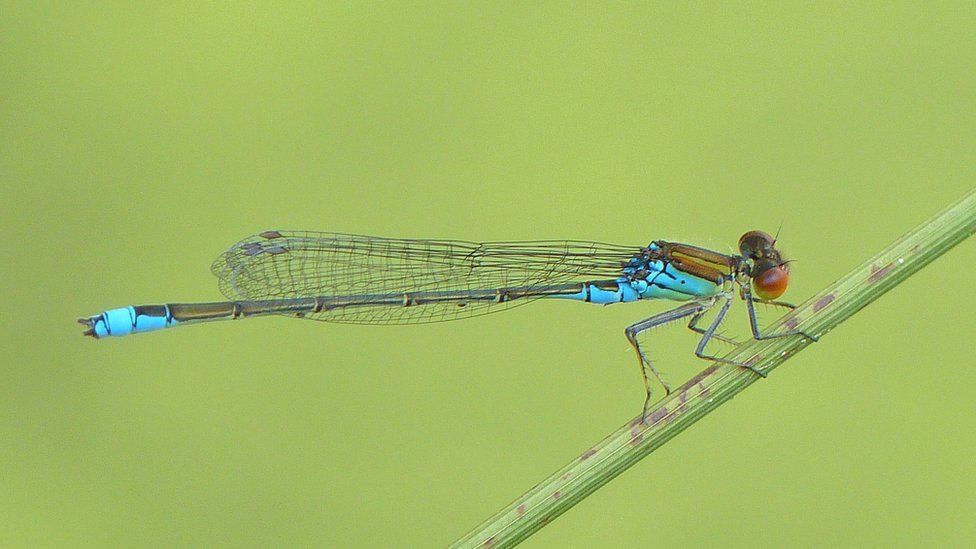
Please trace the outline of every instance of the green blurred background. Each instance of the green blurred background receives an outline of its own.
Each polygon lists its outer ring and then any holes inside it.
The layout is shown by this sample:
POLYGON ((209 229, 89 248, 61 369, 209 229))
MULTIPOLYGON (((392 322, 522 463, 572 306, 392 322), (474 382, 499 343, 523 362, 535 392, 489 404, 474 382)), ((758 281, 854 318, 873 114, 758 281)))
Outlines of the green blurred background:
MULTIPOLYGON (((789 299, 802 301, 972 188, 976 169, 976 7, 961 4, 775 6, 467 3, 322 5, 105 3, 67 10, 59 3, 3 3, 0 24, 0 227, 2 231, 0 545, 214 545, 437 546, 447 544, 633 416, 643 398, 637 367, 622 333, 625 325, 664 309, 664 303, 601 308, 557 301, 455 323, 410 327, 358 327, 273 318, 210 325, 112 341, 83 339, 74 318, 129 304, 219 299, 208 265, 215 256, 244 235, 275 228, 480 240, 575 238, 637 244, 670 237, 729 251, 744 230, 782 228, 781 244, 796 261, 789 299)), ((531 538, 527 546, 766 545, 960 545, 976 543, 973 404, 976 243, 967 241, 531 538)), ((679 328, 655 334, 657 346, 691 350, 696 340, 679 328)))

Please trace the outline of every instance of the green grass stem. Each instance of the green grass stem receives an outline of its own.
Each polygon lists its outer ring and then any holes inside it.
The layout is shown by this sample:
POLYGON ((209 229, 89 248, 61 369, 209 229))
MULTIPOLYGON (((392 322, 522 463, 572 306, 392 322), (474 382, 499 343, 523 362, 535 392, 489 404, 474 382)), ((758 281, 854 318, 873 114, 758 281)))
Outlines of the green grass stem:
MULTIPOLYGON (((637 417, 587 450, 454 543, 451 547, 511 547, 525 539, 679 433, 759 379, 757 375, 747 369, 713 364, 676 390, 643 420, 637 417)), ((819 338, 976 231, 976 192, 975 188, 966 197, 899 239, 879 253, 765 329, 768 334, 796 326, 819 338)), ((769 372, 812 342, 801 335, 761 341, 749 340, 734 347, 724 358, 751 364, 760 371, 769 372)))

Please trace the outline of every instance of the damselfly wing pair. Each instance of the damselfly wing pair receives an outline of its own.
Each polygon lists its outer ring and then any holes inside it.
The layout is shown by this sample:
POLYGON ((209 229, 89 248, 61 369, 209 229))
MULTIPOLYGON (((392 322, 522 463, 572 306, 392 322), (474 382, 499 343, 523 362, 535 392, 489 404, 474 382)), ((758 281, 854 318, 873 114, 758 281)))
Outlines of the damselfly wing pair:
POLYGON ((776 248, 775 238, 761 231, 746 232, 738 242, 739 255, 725 254, 686 244, 659 240, 644 246, 627 246, 585 241, 524 241, 479 243, 454 240, 396 239, 323 232, 267 231, 240 241, 216 259, 211 268, 227 301, 132 306, 110 310, 78 321, 86 326, 85 334, 97 338, 127 335, 205 321, 238 319, 273 314, 331 322, 365 324, 409 324, 435 322, 488 314, 542 298, 573 300, 599 304, 625 303, 653 299, 671 300, 685 303, 626 327, 625 334, 638 357, 646 393, 644 411, 646 415, 651 393, 650 376, 654 376, 669 394, 671 389, 638 342, 638 335, 656 326, 687 319, 689 328, 701 335, 695 354, 700 358, 752 369, 749 365, 732 362, 704 352, 726 316, 736 291, 746 304, 752 335, 756 340, 798 335, 815 339, 798 329, 771 334, 760 332, 754 303, 793 307, 777 299, 788 289, 789 265, 776 248), (708 326, 697 325, 714 306, 720 307, 708 326))

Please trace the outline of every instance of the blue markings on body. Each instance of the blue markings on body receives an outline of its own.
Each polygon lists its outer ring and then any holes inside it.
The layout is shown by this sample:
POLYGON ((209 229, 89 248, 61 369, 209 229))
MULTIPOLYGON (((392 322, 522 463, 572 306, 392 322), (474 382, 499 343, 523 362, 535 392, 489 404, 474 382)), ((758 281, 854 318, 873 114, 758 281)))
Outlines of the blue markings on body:
MULTIPOLYGON (((665 264, 660 274, 649 276, 647 281, 653 281, 644 297, 659 298, 678 300, 686 300, 698 298, 709 297, 718 293, 722 290, 722 285, 678 270, 670 264, 665 264)), ((654 262, 659 264, 662 262, 654 262)))
MULTIPOLYGON (((605 283, 599 286, 593 283, 584 283, 582 291, 574 294, 551 296, 558 298, 577 300, 599 304, 623 303, 646 299, 665 299, 679 301, 685 301, 709 297, 721 292, 722 285, 678 270, 672 265, 663 261, 633 258, 622 271, 626 274, 615 281, 616 288, 605 283)), ((650 249, 656 249, 652 243, 650 249)))
POLYGON ((135 307, 130 306, 123 308, 108 310, 95 318, 92 328, 95 336, 99 338, 111 336, 120 336, 157 330, 174 326, 179 323, 169 315, 168 309, 165 310, 165 314, 161 316, 142 313, 137 311, 135 307))

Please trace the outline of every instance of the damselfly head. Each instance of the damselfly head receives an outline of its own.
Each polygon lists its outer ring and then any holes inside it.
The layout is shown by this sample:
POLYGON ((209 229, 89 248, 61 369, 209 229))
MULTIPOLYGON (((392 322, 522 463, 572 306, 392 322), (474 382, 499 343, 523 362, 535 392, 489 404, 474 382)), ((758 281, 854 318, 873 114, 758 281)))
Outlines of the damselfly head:
POLYGON ((780 253, 775 247, 775 238, 767 233, 760 231, 751 231, 746 233, 740 238, 739 245, 740 252, 744 258, 751 260, 752 264, 750 271, 754 293, 762 299, 776 299, 786 292, 789 282, 789 271, 788 262, 783 260, 780 253))
POLYGON ((739 249, 742 256, 748 259, 759 260, 774 257, 778 258, 779 254, 775 247, 775 238, 765 232, 756 230, 747 232, 740 238, 739 245, 739 249))

